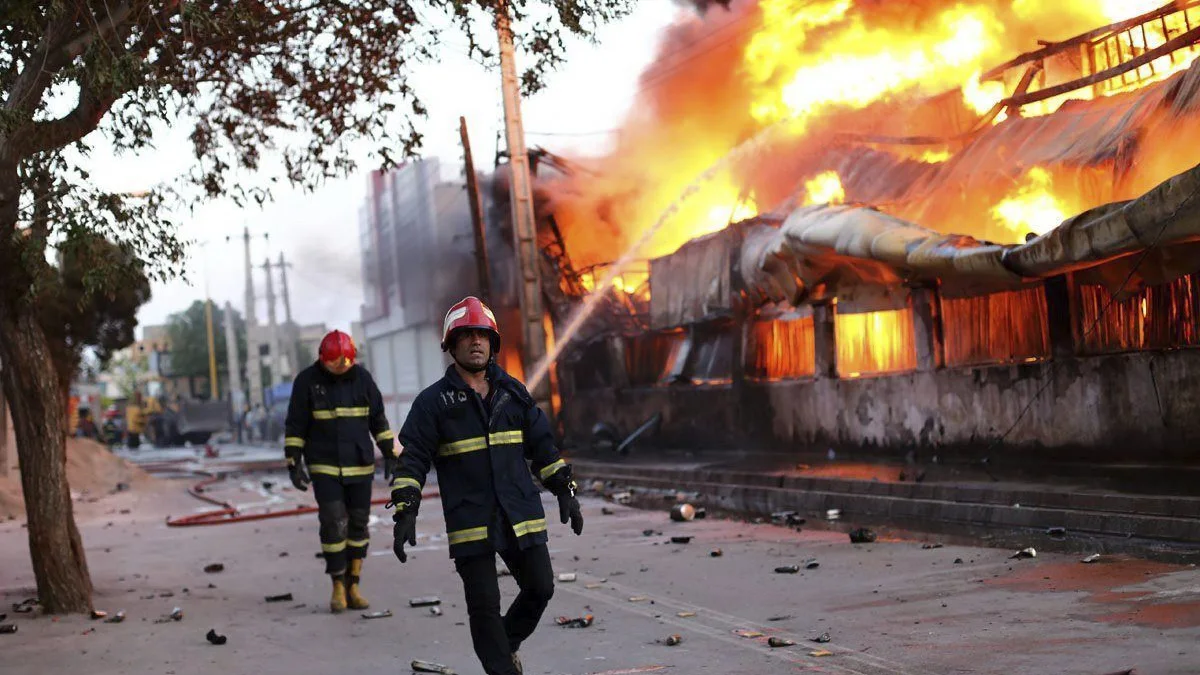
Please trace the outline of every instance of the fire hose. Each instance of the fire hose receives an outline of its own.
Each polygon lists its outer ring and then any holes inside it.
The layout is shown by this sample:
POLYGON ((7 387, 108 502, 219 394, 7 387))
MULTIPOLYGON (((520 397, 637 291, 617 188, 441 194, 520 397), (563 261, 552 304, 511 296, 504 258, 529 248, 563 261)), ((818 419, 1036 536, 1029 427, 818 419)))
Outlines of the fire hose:
MULTIPOLYGON (((225 479, 225 475, 215 475, 205 472, 195 471, 196 475, 204 475, 204 479, 188 488, 188 493, 196 498, 221 508, 176 518, 166 517, 166 524, 170 527, 202 526, 254 521, 314 513, 318 511, 317 506, 304 506, 278 511, 270 511, 261 513, 243 514, 233 504, 210 497, 204 493, 206 487, 225 479)), ((431 490, 422 493, 422 499, 439 496, 439 491, 431 490)), ((391 498, 379 498, 371 500, 372 505, 388 504, 391 498)))

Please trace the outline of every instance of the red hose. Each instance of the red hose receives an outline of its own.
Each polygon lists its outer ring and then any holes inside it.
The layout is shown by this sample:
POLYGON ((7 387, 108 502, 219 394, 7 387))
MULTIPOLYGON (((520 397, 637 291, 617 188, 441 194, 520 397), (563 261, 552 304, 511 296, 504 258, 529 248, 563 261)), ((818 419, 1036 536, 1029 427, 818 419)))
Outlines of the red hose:
MULTIPOLYGON (((247 514, 240 514, 235 506, 228 502, 223 502, 203 494, 204 488, 214 483, 224 480, 224 476, 209 476, 187 489, 189 493, 196 498, 222 508, 176 518, 167 517, 166 524, 171 527, 201 526, 254 521, 313 513, 318 510, 316 506, 304 506, 281 511, 247 514)), ((440 496, 439 491, 433 490, 422 493, 422 499, 440 496)), ((372 505, 388 504, 391 498, 378 498, 371 501, 372 505)))

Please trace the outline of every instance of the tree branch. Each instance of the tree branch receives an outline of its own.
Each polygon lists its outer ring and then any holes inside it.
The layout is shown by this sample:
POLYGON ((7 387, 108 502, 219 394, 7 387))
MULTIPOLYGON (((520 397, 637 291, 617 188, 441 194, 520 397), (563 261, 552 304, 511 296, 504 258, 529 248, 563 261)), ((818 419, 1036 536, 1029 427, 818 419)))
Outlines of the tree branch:
POLYGON ((35 123, 30 130, 19 139, 13 139, 12 144, 17 157, 26 157, 41 152, 66 146, 79 140, 95 129, 117 99, 117 95, 111 92, 99 93, 88 83, 81 83, 78 103, 71 112, 55 120, 35 123))

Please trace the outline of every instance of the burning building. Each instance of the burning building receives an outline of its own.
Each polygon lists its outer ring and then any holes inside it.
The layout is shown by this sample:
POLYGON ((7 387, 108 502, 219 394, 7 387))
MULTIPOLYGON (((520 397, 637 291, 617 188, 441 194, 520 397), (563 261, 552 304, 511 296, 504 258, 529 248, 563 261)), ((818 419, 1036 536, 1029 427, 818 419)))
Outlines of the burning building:
POLYGON ((1200 220, 1200 148, 1193 141, 1200 127, 1200 1, 1141 7, 1135 2, 908 2, 760 0, 713 9, 674 28, 611 157, 560 165, 538 177, 545 294, 563 350, 556 369, 566 430, 580 439, 599 421, 630 429, 661 412, 660 444, 978 449, 1002 443, 1009 451, 1071 455, 1156 458, 1185 454, 1200 437, 1200 351, 1200 220))

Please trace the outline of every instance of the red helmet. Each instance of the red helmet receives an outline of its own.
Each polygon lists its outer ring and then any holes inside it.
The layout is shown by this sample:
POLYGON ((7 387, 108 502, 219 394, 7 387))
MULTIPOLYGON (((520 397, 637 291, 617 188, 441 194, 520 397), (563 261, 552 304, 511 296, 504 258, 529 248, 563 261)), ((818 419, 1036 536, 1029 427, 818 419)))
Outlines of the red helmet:
POLYGON ((500 334, 493 312, 476 297, 469 296, 451 307, 445 317, 442 344, 443 351, 449 351, 453 336, 456 331, 464 329, 481 329, 489 332, 491 336, 491 344, 493 355, 500 350, 500 334))
POLYGON ((348 334, 338 330, 333 330, 324 337, 319 348, 319 359, 324 362, 338 361, 345 357, 352 365, 356 358, 356 348, 352 339, 348 334))

